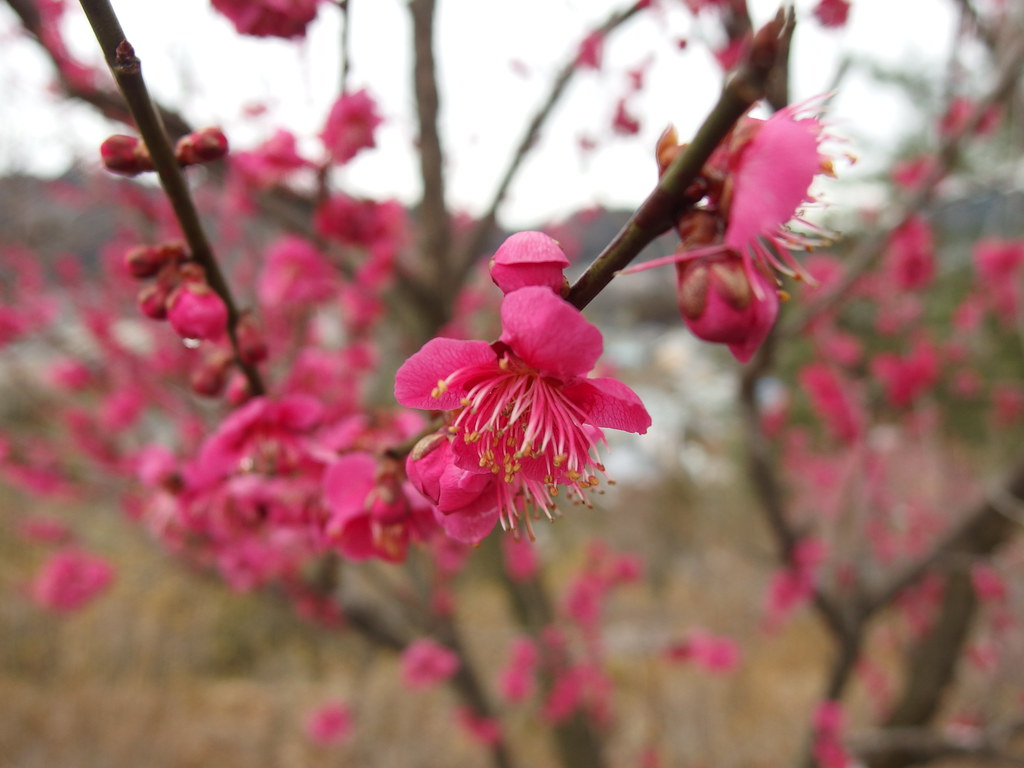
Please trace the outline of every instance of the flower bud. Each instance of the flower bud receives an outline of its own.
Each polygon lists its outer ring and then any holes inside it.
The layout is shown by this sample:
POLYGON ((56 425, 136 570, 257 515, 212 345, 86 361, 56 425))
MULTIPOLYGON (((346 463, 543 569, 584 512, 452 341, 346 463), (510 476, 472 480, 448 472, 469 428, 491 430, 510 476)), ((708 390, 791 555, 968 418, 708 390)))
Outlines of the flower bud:
POLYGON ((257 364, 263 362, 268 357, 268 346, 256 321, 250 313, 245 313, 239 319, 235 329, 239 356, 242 362, 248 364, 257 364))
POLYGON ((228 318, 227 308, 220 296, 216 293, 204 282, 184 280, 171 294, 167 301, 167 317, 175 331, 185 339, 210 339, 218 337, 225 331, 228 318))
POLYGON ((164 256, 155 246, 147 245, 141 245, 133 248, 126 252, 124 262, 131 276, 138 279, 142 279, 154 276, 159 272, 164 263, 164 256))
POLYGON ((181 165, 189 165, 212 161, 223 158, 228 153, 228 143, 224 134, 219 128, 211 127, 196 131, 180 138, 175 146, 175 155, 181 165))
POLYGON ((100 151, 103 164, 111 172, 127 176, 134 176, 146 171, 152 171, 154 167, 147 148, 143 142, 137 138, 125 135, 112 135, 101 144, 100 151))
POLYGON ((544 233, 532 231, 524 231, 512 235, 505 240, 495 253, 489 265, 492 281, 506 294, 526 286, 548 286, 557 294, 562 295, 566 281, 562 271, 570 264, 568 259, 556 241, 544 233))
POLYGON ((778 314, 779 298, 774 285, 759 271, 746 269, 739 258, 730 257, 723 260, 698 260, 677 264, 678 304, 685 323, 697 337, 710 342, 727 344, 735 357, 741 362, 747 362, 767 336, 778 314))
POLYGON ((217 397, 222 393, 226 384, 231 361, 230 356, 223 352, 218 352, 207 357, 198 368, 193 371, 190 378, 190 385, 195 393, 207 397, 217 397))
POLYGON ((142 287, 137 296, 137 302, 144 315, 155 320, 163 320, 167 318, 167 300, 172 288, 160 281, 142 287))

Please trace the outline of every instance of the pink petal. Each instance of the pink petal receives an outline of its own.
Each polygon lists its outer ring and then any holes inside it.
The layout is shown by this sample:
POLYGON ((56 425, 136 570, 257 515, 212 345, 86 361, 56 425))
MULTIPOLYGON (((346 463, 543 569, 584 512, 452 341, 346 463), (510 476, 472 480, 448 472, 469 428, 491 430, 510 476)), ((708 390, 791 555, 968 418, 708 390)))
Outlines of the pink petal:
POLYGON ((586 375, 595 365, 603 350, 603 341, 600 331, 586 320, 577 308, 555 295, 549 288, 526 287, 506 295, 501 308, 503 332, 501 338, 524 362, 542 373, 564 381, 586 375))
POLYGON ((725 236, 725 244, 740 252, 759 235, 773 233, 792 218, 799 206, 807 200, 807 192, 815 175, 821 168, 818 146, 822 125, 814 118, 795 120, 791 109, 778 112, 765 122, 745 152, 735 176, 735 184, 729 224, 725 236))
POLYGON ((644 435, 652 422, 649 414, 637 394, 626 385, 612 378, 591 378, 577 381, 565 388, 567 396, 587 411, 587 423, 595 427, 612 428, 644 435))
POLYGON ((563 269, 569 265, 568 259, 555 240, 541 232, 527 231, 514 234, 505 240, 495 253, 490 264, 490 271, 493 282, 506 294, 527 286, 547 286, 557 293, 561 291, 564 282, 563 269))
POLYGON ((349 453, 341 457, 326 470, 323 483, 325 501, 330 512, 332 524, 343 526, 353 517, 367 514, 365 503, 367 496, 373 488, 377 464, 373 456, 367 453, 349 453))
POLYGON ((478 543, 492 531, 498 520, 498 510, 496 496, 495 501, 491 506, 480 505, 468 508, 464 511, 457 512, 447 515, 437 511, 435 517, 437 522, 449 537, 463 543, 474 545, 478 543))
POLYGON ((496 363, 496 356, 490 345, 482 341, 470 341, 445 338, 435 338, 426 343, 421 349, 404 362, 396 373, 395 388, 395 397, 400 404, 407 407, 431 410, 450 410, 460 406, 462 393, 457 391, 449 391, 436 398, 431 395, 437 384, 459 368, 491 362, 496 363))

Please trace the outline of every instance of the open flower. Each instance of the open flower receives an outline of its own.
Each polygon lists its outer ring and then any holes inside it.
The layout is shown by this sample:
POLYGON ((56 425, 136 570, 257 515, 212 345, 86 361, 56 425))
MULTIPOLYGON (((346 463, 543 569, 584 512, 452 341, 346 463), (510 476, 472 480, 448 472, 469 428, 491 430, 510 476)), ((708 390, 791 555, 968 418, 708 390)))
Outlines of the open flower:
MULTIPOLYGON (((608 427, 643 433, 652 422, 636 394, 614 378, 586 378, 603 351, 602 335, 577 309, 545 287, 532 286, 507 294, 501 308, 503 333, 495 344, 436 337, 405 362, 396 375, 395 396, 403 406, 449 412, 446 432, 456 468, 472 474, 493 476, 489 488, 472 488, 473 493, 487 492, 504 528, 513 529, 521 519, 531 531, 527 507, 550 516, 561 487, 582 503, 588 503, 588 490, 597 485, 603 469, 594 449, 603 438, 600 428, 608 427)), ((456 479, 469 488, 466 476, 437 475, 438 499, 456 479)))
MULTIPOLYGON (((700 339, 727 344, 741 362, 747 361, 765 339, 775 320, 780 302, 774 271, 814 284, 811 277, 790 254, 791 249, 808 250, 821 243, 820 231, 802 218, 802 207, 812 201, 810 186, 818 174, 832 175, 831 160, 819 150, 825 133, 822 121, 808 113, 811 101, 780 110, 766 120, 745 116, 706 163, 698 180, 707 191, 704 198, 682 215, 675 225, 683 241, 677 253, 630 268, 627 273, 672 263, 677 265, 680 309, 688 326, 700 339), (791 229, 792 223, 800 224, 804 232, 791 229)), ((656 153, 660 169, 663 173, 683 148, 676 145, 675 131, 669 129, 658 142, 656 153)))

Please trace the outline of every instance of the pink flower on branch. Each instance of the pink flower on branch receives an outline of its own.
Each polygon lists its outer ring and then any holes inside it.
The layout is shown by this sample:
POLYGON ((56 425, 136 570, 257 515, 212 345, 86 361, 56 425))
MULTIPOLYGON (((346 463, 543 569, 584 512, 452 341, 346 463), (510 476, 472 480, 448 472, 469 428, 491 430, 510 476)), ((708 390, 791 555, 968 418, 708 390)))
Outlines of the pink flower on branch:
POLYGON ((30 587, 30 595, 42 607, 55 611, 66 612, 76 610, 91 601, 109 586, 114 576, 114 569, 104 559, 73 548, 68 548, 53 554, 40 569, 30 587))
POLYGON ((365 88, 351 93, 343 93, 333 104, 320 137, 333 162, 339 164, 345 164, 364 149, 376 147, 375 132, 382 121, 375 102, 365 88))
MULTIPOLYGON (((767 336, 778 314, 779 296, 774 271, 813 284, 813 279, 790 254, 791 249, 809 250, 820 243, 822 231, 803 219, 802 206, 813 201, 809 188, 818 174, 832 175, 831 160, 819 151, 825 129, 818 117, 809 114, 811 101, 778 111, 767 121, 745 116, 707 162, 692 190, 704 196, 675 223, 683 243, 677 253, 624 270, 625 274, 671 263, 677 265, 680 310, 687 325, 700 339, 725 344, 742 363, 749 359, 767 336), (790 229, 797 222, 805 232, 790 229)), ((662 174, 684 148, 676 143, 676 132, 669 128, 657 143, 656 156, 662 174)))
POLYGON ((306 722, 306 732, 311 741, 320 746, 329 746, 343 742, 350 737, 354 725, 351 711, 345 703, 338 701, 326 703, 310 713, 306 722))
POLYGON ((460 664, 458 656, 450 649, 429 638, 421 638, 410 643, 402 653, 401 664, 403 682, 410 688, 423 689, 432 687, 448 679, 458 671, 460 664))
POLYGON ((263 37, 271 36, 285 38, 304 37, 308 25, 316 16, 320 0, 211 0, 213 7, 231 20, 239 34, 263 37))
POLYGON ((531 532, 528 509, 553 517, 555 500, 564 486, 570 496, 585 504, 603 469, 595 454, 596 445, 603 440, 602 427, 645 433, 651 418, 633 390, 611 378, 586 378, 604 349, 601 334, 577 309, 545 287, 526 287, 506 295, 501 308, 503 332, 497 343, 434 338, 402 365, 396 376, 395 396, 403 406, 448 412, 447 440, 456 473, 448 466, 438 466, 431 472, 439 498, 455 484, 486 500, 486 507, 495 511, 479 533, 481 538, 498 518, 505 529, 514 529, 521 520, 531 532))

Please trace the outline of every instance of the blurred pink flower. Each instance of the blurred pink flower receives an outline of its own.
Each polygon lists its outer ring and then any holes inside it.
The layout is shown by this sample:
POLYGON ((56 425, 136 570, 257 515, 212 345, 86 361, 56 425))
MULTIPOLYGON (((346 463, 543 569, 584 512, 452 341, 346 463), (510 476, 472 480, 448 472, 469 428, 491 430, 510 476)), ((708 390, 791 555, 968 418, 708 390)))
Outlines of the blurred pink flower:
POLYGON ((308 715, 306 722, 306 732, 311 741, 321 746, 330 746, 344 741, 350 737, 354 723, 350 709, 345 703, 338 701, 323 704, 308 715))
POLYGON ((740 664, 740 650, 738 645, 733 639, 722 636, 716 636, 702 629, 693 629, 686 639, 669 647, 666 654, 670 660, 678 662, 690 662, 710 673, 730 673, 740 664))
POLYGON ((365 88, 351 93, 343 93, 333 104, 320 137, 333 162, 339 164, 346 163, 357 155, 361 150, 376 147, 375 132, 382 121, 375 102, 365 88))
POLYGON ((114 568, 100 557, 72 548, 67 548, 53 554, 36 573, 29 590, 32 597, 39 605, 51 610, 64 612, 76 610, 91 601, 109 586, 114 576, 114 568))
POLYGON ((410 688, 419 689, 430 688, 446 680, 456 673, 460 665, 458 656, 450 649, 428 638, 420 638, 409 644, 403 652, 401 658, 401 669, 403 682, 410 688))
POLYGON ((239 34, 263 37, 273 36, 287 39, 304 36, 308 25, 316 16, 320 0, 211 0, 212 6, 231 20, 239 34))

